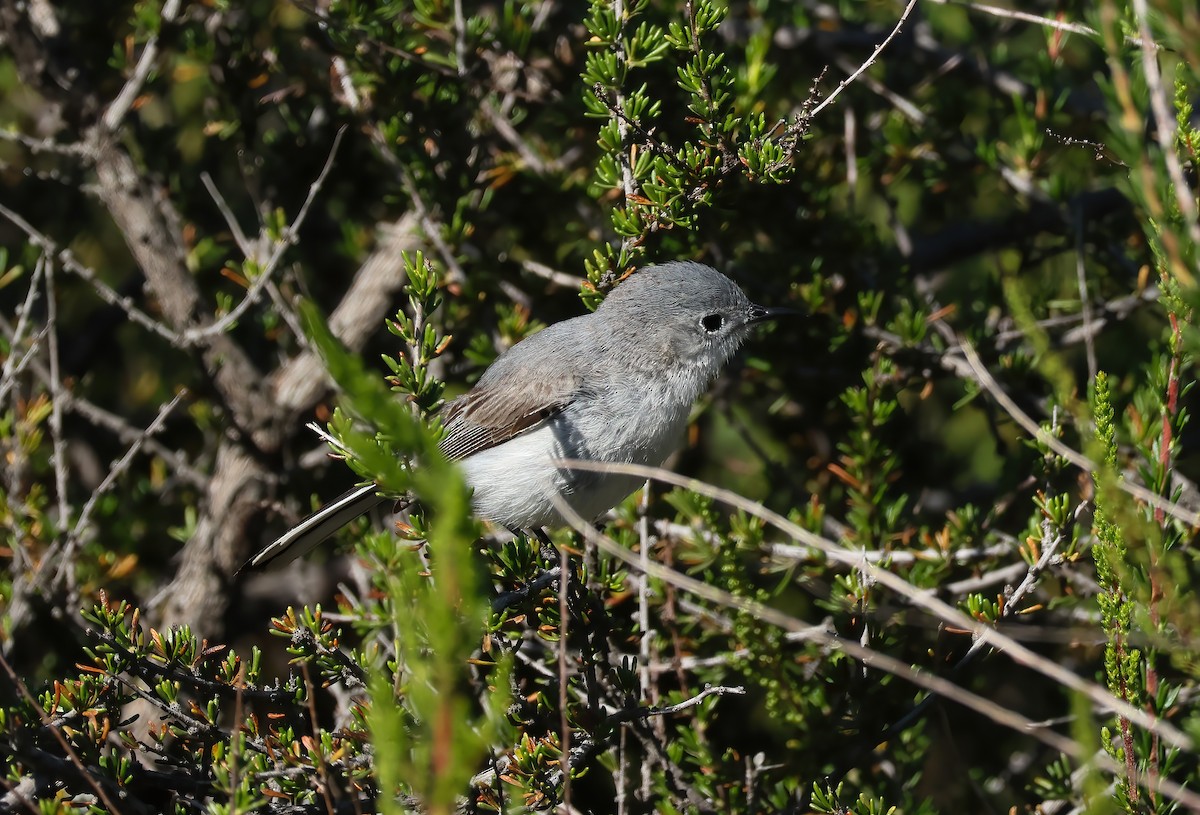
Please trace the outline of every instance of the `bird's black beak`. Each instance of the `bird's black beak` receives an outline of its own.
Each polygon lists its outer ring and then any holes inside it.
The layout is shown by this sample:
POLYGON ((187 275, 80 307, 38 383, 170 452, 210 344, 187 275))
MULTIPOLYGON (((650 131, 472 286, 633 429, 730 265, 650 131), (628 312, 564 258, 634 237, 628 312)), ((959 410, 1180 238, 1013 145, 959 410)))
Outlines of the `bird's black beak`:
POLYGON ((747 319, 748 325, 789 316, 801 315, 803 312, 794 309, 783 307, 768 307, 752 304, 749 308, 747 314, 747 319))

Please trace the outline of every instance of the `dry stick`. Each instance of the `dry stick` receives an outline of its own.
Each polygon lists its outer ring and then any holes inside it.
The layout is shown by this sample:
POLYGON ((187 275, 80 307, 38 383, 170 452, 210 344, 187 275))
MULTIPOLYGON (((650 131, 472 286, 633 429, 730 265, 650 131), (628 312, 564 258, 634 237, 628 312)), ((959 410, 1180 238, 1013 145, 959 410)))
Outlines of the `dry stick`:
MULTIPOLYGON (((1134 94, 1131 78, 1126 68, 1116 56, 1117 45, 1113 35, 1119 23, 1113 0, 1101 3, 1101 15, 1104 26, 1104 46, 1108 54, 1113 87, 1122 111, 1122 127, 1135 138, 1141 139, 1146 125, 1134 94)), ((1148 217, 1156 221, 1164 221, 1168 216, 1165 202, 1159 197, 1156 171, 1146 150, 1141 150, 1136 163, 1140 178, 1143 201, 1148 217)), ((1187 282, 1193 280, 1193 275, 1184 262, 1176 233, 1170 229, 1160 233, 1160 241, 1175 276, 1187 282)), ((1162 88, 1157 73, 1157 63, 1151 60, 1145 66, 1147 87, 1152 87, 1151 71, 1162 88)), ((1173 149, 1169 147, 1164 150, 1166 162, 1175 158, 1173 149)), ((1161 121, 1157 123, 1160 131, 1165 125, 1161 121)), ((1192 223, 1193 235, 1199 227, 1192 223)), ((1176 195, 1181 194, 1181 189, 1176 187, 1176 195)), ((1143 31, 1148 37, 1148 30, 1143 31)))
MULTIPOLYGON (((690 656, 679 659, 677 663, 658 662, 651 664, 651 672, 656 675, 674 671, 678 669, 691 670, 725 665, 735 660, 743 660, 752 655, 751 648, 745 647, 711 657, 698 657, 690 656)), ((787 642, 802 642, 811 638, 807 628, 800 632, 786 632, 783 639, 787 642)), ((824 621, 816 626, 809 627, 823 632, 830 635, 835 635, 831 617, 826 617, 824 621)))
MULTIPOLYGON (((328 815, 335 815, 336 809, 331 793, 328 767, 325 759, 324 750, 319 737, 320 731, 319 716, 316 706, 314 686, 312 682, 308 662, 301 662, 300 665, 305 687, 307 705, 313 737, 313 745, 312 752, 316 754, 318 782, 328 815)), ((240 722, 235 722, 235 728, 240 726, 240 722)))
MULTIPOLYGON (((1086 759, 1077 741, 1046 730, 1027 718, 940 677, 920 673, 906 663, 879 652, 862 648, 859 644, 804 625, 802 621, 759 602, 736 596, 663 565, 652 562, 648 574, 706 599, 740 611, 829 648, 837 648, 849 656, 953 701, 1017 732, 1029 734, 1048 746, 1082 761, 1094 759, 1099 767, 1113 774, 1120 770, 1106 754, 1086 759)), ((1121 715, 1135 714, 1127 717, 1176 747, 1191 749, 1190 739, 1177 728, 1160 721, 1036 654, 1009 637, 982 624, 891 574, 866 563, 859 568, 913 603, 971 631, 1018 662, 1053 679, 1121 715)), ((848 563, 854 554, 792 523, 785 518, 733 492, 658 468, 632 464, 601 463, 576 460, 555 460, 566 468, 650 478, 694 491, 703 496, 732 505, 794 537, 822 549, 833 559, 848 563)), ((599 533, 559 496, 553 496, 556 508, 573 528, 613 557, 634 568, 639 566, 636 556, 611 539, 599 533)), ((1200 813, 1200 795, 1166 778, 1154 779, 1152 788, 1200 813)))
POLYGON ((560 617, 558 652, 558 669, 561 740, 561 749, 563 777, 562 805, 570 809, 571 790, 570 741, 571 733, 568 715, 569 692, 568 687, 568 646, 569 622, 568 593, 571 573, 568 550, 565 546, 560 549, 559 613, 560 617))
POLYGON ((975 577, 967 578, 941 586, 943 591, 947 596, 955 597, 969 593, 980 592, 984 589, 999 584, 1007 584, 1028 571, 1028 565, 1022 562, 1017 562, 975 577))
POLYGON ((586 278, 569 274, 532 260, 524 260, 521 264, 523 269, 547 280, 557 285, 570 289, 580 289, 586 278))
POLYGON ((521 135, 505 115, 494 107, 487 98, 481 101, 480 110, 489 120, 499 135, 515 149, 527 167, 534 171, 536 175, 542 176, 547 174, 550 168, 521 135))
MULTIPOLYGON (((946 5, 952 5, 1002 18, 1039 25, 1066 33, 1075 33, 1102 41, 1103 35, 1099 31, 1083 23, 1067 22, 1011 9, 960 0, 929 0, 929 2, 946 5)), ((1124 39, 1125 44, 1154 51, 1162 50, 1163 46, 1152 41, 1144 42, 1140 36, 1126 35, 1124 39)))
POLYGON ((69 249, 59 249, 53 240, 39 231, 17 213, 0 204, 0 213, 25 233, 32 244, 38 246, 46 253, 55 255, 64 268, 80 277, 90 284, 103 301, 121 309, 130 320, 152 331, 178 347, 183 344, 180 335, 135 307, 130 298, 122 296, 98 278, 94 271, 80 263, 69 249))
POLYGON ((857 195, 858 177, 856 145, 857 124, 853 106, 843 109, 843 125, 846 159, 846 182, 848 202, 852 214, 856 211, 857 195))
MULTIPOLYGON (((892 565, 905 565, 917 562, 950 562, 959 564, 988 559, 1012 553, 1016 547, 1016 543, 1002 543, 982 548, 966 548, 949 553, 934 549, 889 552, 880 550, 864 550, 855 554, 862 559, 874 563, 885 561, 892 565)), ((774 543, 766 544, 767 550, 772 556, 791 561, 804 561, 813 560, 817 554, 811 547, 802 545, 774 543)), ((659 524, 659 531, 665 533, 685 531, 694 532, 690 527, 676 528, 676 525, 659 524)))
POLYGON ((455 46, 456 68, 459 78, 465 78, 468 71, 466 64, 467 54, 466 37, 466 24, 462 0, 454 0, 454 26, 455 46))
MULTIPOLYGON (((57 495, 60 528, 65 528, 70 510, 67 496, 68 482, 68 469, 65 438, 62 425, 65 397, 65 390, 62 383, 57 328, 57 300, 55 289, 53 261, 43 253, 38 262, 44 262, 46 272, 44 280, 47 300, 46 325, 50 375, 48 385, 51 396, 51 408, 50 425, 52 440, 52 457, 57 495)), ((73 547, 68 542, 63 560, 70 561, 73 547)))
POLYGON ((1098 369, 1094 338, 1092 309, 1087 288, 1086 270, 1084 260, 1084 224, 1082 207, 1076 207, 1075 217, 1076 237, 1076 273, 1080 297, 1082 324, 1085 334, 1085 348, 1089 377, 1089 383, 1094 382, 1097 375, 1098 369))
POLYGON ((6 141, 15 142, 23 146, 35 155, 46 153, 62 156, 67 156, 78 159, 86 159, 92 152, 84 145, 77 143, 62 144, 49 137, 42 139, 35 138, 20 132, 0 130, 0 141, 6 141))
POLYGON ((40 580, 43 568, 55 562, 59 565, 54 580, 57 585, 73 575, 74 553, 89 523, 91 514, 100 498, 112 488, 120 476, 127 470, 147 439, 160 431, 165 421, 188 392, 182 389, 171 401, 163 405, 153 421, 130 445, 123 456, 113 463, 105 477, 92 493, 82 509, 76 522, 63 543, 61 554, 55 554, 53 547, 43 559, 33 582, 40 580))
MULTIPOLYGON (((735 595, 655 562, 650 562, 646 574, 725 607, 736 609, 800 637, 828 648, 835 648, 872 667, 895 675, 962 705, 1018 732, 1030 733, 1054 749, 1074 755, 1079 753, 1078 746, 1073 740, 1055 733, 1039 732, 1032 721, 992 701, 979 696, 937 676, 920 673, 906 663, 843 638, 825 632, 822 627, 811 627, 794 617, 762 603, 735 595)), ((675 483, 717 500, 731 503, 786 531, 790 525, 787 521, 735 494, 658 469, 639 465, 606 465, 593 467, 593 462, 559 461, 560 465, 574 469, 600 470, 675 483)), ((641 568, 637 556, 592 528, 562 498, 555 500, 556 508, 573 527, 607 553, 632 568, 641 568)))
POLYGON ((59 364, 59 299, 54 293, 54 262, 42 254, 38 260, 46 265, 46 342, 46 348, 50 358, 50 436, 53 440, 50 446, 54 463, 54 490, 58 492, 59 522, 65 525, 71 509, 67 502, 67 442, 62 432, 62 405, 65 401, 66 390, 62 386, 62 373, 59 364))
POLYGON ((426 236, 433 244, 446 267, 446 279, 448 283, 460 285, 466 280, 466 275, 452 249, 442 236, 440 227, 420 192, 410 171, 398 161, 377 129, 373 129, 372 134, 377 142, 383 157, 392 164, 399 173, 403 187, 418 215, 426 236))
MULTIPOLYGON (((1047 527, 1040 557, 1035 563, 1027 566, 1025 577, 1016 589, 1006 593, 1000 617, 1005 619, 1013 614, 1013 610, 1026 594, 1034 588, 1042 573, 1052 562, 1060 545, 1065 541, 1065 535, 1061 534, 1048 538, 1049 532, 1047 527)), ((921 717, 933 702, 934 697, 929 695, 911 707, 909 711, 894 723, 880 736, 880 740, 889 740, 895 735, 902 732, 921 717)), ((982 650, 985 642, 981 639, 976 639, 965 654, 954 665, 952 675, 956 675, 973 661, 974 657, 982 650)), ((1073 514, 1072 524, 1076 521, 1088 505, 1086 501, 1080 503, 1073 514)), ((1025 563, 1017 565, 1025 568, 1025 563)), ((1048 527, 1049 519, 1044 522, 1048 527)))
MULTIPOLYGON (((41 288, 41 279, 45 271, 45 265, 40 257, 32 274, 26 297, 19 310, 17 323, 9 340, 10 352, 0 373, 0 402, 4 399, 16 380, 16 375, 31 359, 40 341, 40 337, 35 337, 29 349, 23 356, 16 353, 16 349, 23 341, 31 323, 30 315, 41 288)), ((20 227, 25 221, 0 204, 0 212, 20 227)))
MULTIPOLYGON (((316 180, 311 184, 308 193, 295 218, 284 230, 275 244, 274 251, 252 283, 242 300, 221 319, 207 326, 187 330, 181 339, 187 344, 197 344, 210 337, 222 333, 232 326, 259 298, 263 289, 267 286, 285 251, 296 243, 298 231, 306 219, 309 209, 323 186, 331 170, 347 127, 343 125, 337 132, 326 161, 316 180)), ((247 258, 257 262, 259 258, 247 258)))
POLYGON ((202 182, 220 212, 231 232, 237 245, 247 259, 257 256, 257 252, 242 229, 230 207, 208 172, 204 170, 201 174, 202 182))
MULTIPOLYGON (((1015 661, 1085 696, 1098 706, 1124 715, 1148 731, 1157 733, 1173 746, 1191 750, 1192 740, 1173 725, 1156 720, 1140 709, 1117 698, 1096 683, 1085 680, 1053 661, 1041 656, 1009 636, 969 616, 924 590, 918 589, 893 573, 861 559, 856 553, 801 527, 782 516, 733 492, 659 468, 641 465, 564 459, 554 463, 569 469, 617 474, 646 478, 681 487, 737 508, 768 523, 793 538, 820 550, 833 560, 859 569, 916 606, 953 625, 969 631, 1015 661)), ((774 609, 755 603, 720 592, 721 602, 733 601, 732 607, 770 615, 761 618, 794 631, 799 621, 774 609)), ((939 694, 946 685, 953 689, 955 700, 970 698, 984 703, 984 707, 975 707, 973 702, 963 702, 982 712, 997 706, 943 680, 934 678, 939 694)), ((871 659, 874 666, 882 656, 840 639, 837 644, 856 658, 871 659)), ((657 567, 677 581, 686 577, 688 590, 720 591, 663 567, 657 567)), ((899 675, 921 684, 927 680, 903 663, 893 660, 889 664, 901 665, 899 675)), ((1016 723, 1009 710, 996 721, 1016 723)), ((632 560, 633 556, 622 550, 621 560, 632 560)), ((711 599, 714 595, 700 594, 711 599)))
MULTIPOLYGON (((639 698, 648 700, 651 689, 657 687, 652 678, 649 667, 651 660, 651 641, 648 581, 642 580, 638 586, 638 623, 641 633, 639 640, 639 698)), ((649 563, 649 525, 647 513, 651 489, 651 483, 648 479, 642 488, 638 506, 639 563, 644 573, 649 563)), ((650 800, 649 796, 652 788, 652 772, 649 762, 641 762, 641 800, 650 800)), ((655 734, 662 740, 664 735, 661 731, 655 734)))
POLYGON ((1198 216, 1196 203, 1185 177, 1175 149, 1176 120, 1172 114, 1157 61, 1157 56, 1150 30, 1146 0, 1133 0, 1132 6, 1138 22, 1140 40, 1142 44, 1142 60, 1151 106, 1155 115, 1155 134, 1173 186, 1178 204, 1193 244, 1200 244, 1200 220, 1198 216))
MULTIPOLYGON (((68 391, 63 391, 65 408, 97 426, 112 431, 121 442, 131 444, 141 439, 143 447, 169 464, 180 478, 193 486, 202 486, 208 482, 208 476, 192 466, 182 454, 146 437, 144 428, 135 428, 120 417, 68 391)), ((20 373, 29 362, 37 377, 48 387, 50 379, 49 369, 27 354, 13 372, 14 376, 20 373)), ((11 346, 14 331, 5 319, 0 315, 0 326, 11 346)), ((7 392, 6 384, 0 386, 0 401, 7 392)))
POLYGON ((174 22, 180 10, 181 0, 167 0, 164 4, 160 15, 161 19, 158 31, 147 40, 142 53, 131 77, 125 84, 105 113, 102 120, 103 127, 111 133, 117 129, 135 102, 151 72, 158 54, 158 43, 160 34, 164 25, 174 22))
POLYGON ((229 769, 230 779, 230 792, 229 811, 230 815, 238 815, 237 805, 238 799, 237 793, 240 782, 240 738, 243 716, 243 698, 241 692, 245 682, 245 664, 240 664, 234 682, 236 689, 233 720, 230 737, 229 769))
POLYGON ((674 714, 695 706, 709 696, 737 695, 742 696, 746 694, 744 686, 714 686, 709 684, 698 694, 675 704, 662 707, 655 707, 643 708, 637 707, 620 710, 608 717, 604 723, 620 723, 657 716, 674 714))
POLYGON ((963 2, 959 0, 952 3, 948 0, 930 0, 930 2, 946 5, 951 4, 973 11, 981 12, 998 17, 1041 25, 1061 32, 1074 33, 1095 38, 1100 38, 1100 32, 1082 23, 1066 22, 1025 12, 978 3, 963 2))
POLYGON ((851 84, 872 65, 882 52, 900 32, 909 15, 916 4, 917 0, 909 0, 909 1, 892 31, 875 49, 865 62, 847 78, 839 83, 838 87, 825 99, 821 103, 814 107, 810 114, 810 118, 814 117, 823 109, 829 105, 851 84))
MULTIPOLYGON (((1089 473, 1101 470, 1100 466, 1084 455, 1076 451, 1044 431, 1033 419, 1023 412, 993 378, 970 343, 963 339, 960 346, 976 380, 1024 430, 1077 467, 1089 473)), ((1200 527, 1200 514, 1163 498, 1147 488, 1122 479, 1116 482, 1120 489, 1181 521, 1200 527)))
MULTIPOLYGON (((917 125, 924 125, 928 118, 915 103, 889 88, 883 83, 868 75, 861 75, 859 81, 868 89, 888 102, 902 115, 917 125)), ((843 58, 839 57, 834 60, 834 64, 841 70, 847 73, 853 72, 853 63, 843 58)))
POLYGON ((182 389, 170 401, 161 406, 155 418, 130 445, 123 456, 113 464, 106 476, 93 492, 84 506, 76 523, 70 534, 70 538, 77 541, 82 535, 85 527, 90 519, 90 515, 99 499, 112 487, 118 477, 127 470, 134 457, 141 449, 149 438, 159 432, 168 417, 188 393, 187 389, 182 389))

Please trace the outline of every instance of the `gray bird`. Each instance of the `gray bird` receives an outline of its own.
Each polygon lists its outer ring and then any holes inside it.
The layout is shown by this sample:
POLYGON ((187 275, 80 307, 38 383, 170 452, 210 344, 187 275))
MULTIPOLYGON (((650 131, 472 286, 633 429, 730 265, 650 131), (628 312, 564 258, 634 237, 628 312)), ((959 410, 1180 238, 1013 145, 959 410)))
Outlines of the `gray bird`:
MULTIPOLYGON (((693 403, 708 387, 757 323, 794 311, 753 305, 737 285, 711 267, 693 262, 670 262, 641 269, 619 284, 593 313, 558 322, 520 341, 497 358, 472 389, 445 405, 442 453, 459 464, 473 493, 473 508, 480 517, 514 530, 562 526, 568 523, 556 507, 555 495, 585 519, 596 519, 636 489, 643 480, 637 477, 567 468, 561 459, 660 466, 680 441, 693 403)), ((244 568, 259 568, 274 560, 301 557, 347 523, 384 501, 373 484, 353 489, 322 508, 259 552, 244 568)))

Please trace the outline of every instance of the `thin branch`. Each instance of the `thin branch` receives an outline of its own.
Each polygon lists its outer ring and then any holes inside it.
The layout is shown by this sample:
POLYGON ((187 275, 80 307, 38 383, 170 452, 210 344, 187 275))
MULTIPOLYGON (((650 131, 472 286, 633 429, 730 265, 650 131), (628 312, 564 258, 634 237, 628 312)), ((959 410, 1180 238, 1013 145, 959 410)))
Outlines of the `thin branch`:
POLYGON ((65 156, 80 159, 85 159, 92 153, 87 147, 78 143, 59 143, 50 138, 38 139, 21 132, 0 129, 0 141, 10 141, 19 143, 35 155, 43 153, 65 156))
POLYGON ((651 707, 624 709, 612 714, 607 720, 606 724, 620 723, 657 716, 670 715, 699 705, 701 701, 711 696, 737 695, 741 696, 746 694, 745 688, 741 686, 719 686, 707 685, 701 692, 676 704, 660 707, 651 707))
POLYGON ((446 267, 446 279, 450 284, 462 285, 466 279, 466 275, 454 253, 441 234, 441 227, 434 218, 411 174, 406 168, 401 168, 402 183, 419 216, 426 236, 433 243, 446 267))
POLYGON ((161 407, 155 418, 137 438, 129 446, 123 456, 114 463, 105 477, 92 493, 81 511, 78 519, 69 536, 70 541, 77 542, 84 532, 98 500, 112 488, 116 481, 128 468, 147 440, 161 430, 166 420, 189 392, 182 388, 172 399, 161 407))
POLYGON ((254 258, 257 262, 258 256, 257 249, 253 246, 242 229, 230 207, 209 173, 205 170, 200 176, 203 184, 220 212, 234 237, 235 242, 243 254, 247 259, 254 258))
POLYGON ((838 87, 825 99, 813 108, 810 114, 810 118, 816 116, 823 109, 828 106, 851 84, 874 63, 883 51, 900 32, 909 15, 916 4, 918 0, 909 0, 899 19, 890 34, 876 47, 872 53, 862 65, 843 81, 839 83, 838 87))
MULTIPOLYGON (((17 375, 33 357, 45 333, 44 328, 33 338, 25 354, 21 355, 15 353, 18 346, 23 342, 31 324, 30 315, 41 289, 41 278, 45 273, 46 265, 40 258, 35 266, 25 298, 17 313, 17 323, 8 340, 11 349, 0 374, 0 401, 6 398, 8 391, 15 385, 17 375)), ((0 205, 0 214, 9 215, 11 211, 0 205)))
MULTIPOLYGON (((1100 466, 1084 455, 1072 449, 1056 438, 1047 433, 1012 400, 991 375, 983 364, 974 348, 964 339, 960 346, 976 380, 1025 431, 1079 468, 1089 473, 1101 470, 1100 466)), ((1193 526, 1200 526, 1200 513, 1168 500, 1146 488, 1123 479, 1117 479, 1116 484, 1120 489, 1162 511, 1193 526)))
MULTIPOLYGON (((1100 708, 1115 710, 1149 731, 1157 733, 1174 746, 1190 750, 1192 740, 1180 730, 1117 698, 1100 685, 1082 678, 1056 662, 1041 656, 1013 638, 955 608, 926 590, 918 589, 894 573, 861 559, 857 554, 794 523, 777 513, 734 492, 660 468, 632 464, 563 459, 554 461, 557 465, 568 469, 618 474, 646 478, 681 487, 737 508, 768 523, 793 538, 819 549, 832 560, 861 569, 872 579, 895 592, 915 606, 950 624, 970 632, 1013 660, 1085 696, 1100 708)), ((760 616, 765 621, 789 630, 797 630, 799 621, 765 605, 736 597, 666 568, 653 564, 657 575, 708 599, 719 597, 721 602, 760 616)), ((836 644, 854 658, 871 659, 874 666, 877 655, 845 640, 836 644)), ((918 684, 925 682, 925 675, 914 676, 911 668, 906 665, 899 675, 918 684)), ((618 558, 636 568, 638 564, 634 555, 623 550, 618 558)), ((570 508, 556 500, 556 507, 566 518, 575 515, 570 508)), ((974 701, 962 701, 990 718, 974 701)), ((1006 710, 1005 716, 995 721, 1013 723, 1006 710)), ((923 684, 926 688, 942 694, 942 689, 923 684)), ((601 546, 610 554, 615 544, 601 546)), ((1078 745, 1068 739, 1075 751, 1078 745)))
POLYGON ((103 127, 110 133, 116 130, 135 102, 150 74, 158 55, 159 34, 164 26, 174 22, 180 10, 181 0, 166 0, 161 11, 158 31, 147 40, 134 71, 114 100, 105 112, 102 121, 103 127))
MULTIPOLYGON (((571 581, 571 572, 568 549, 563 546, 559 552, 559 569, 561 576, 558 595, 559 629, 559 638, 557 651, 559 692, 558 696, 560 720, 560 746, 562 755, 570 756, 571 738, 572 732, 568 715, 569 693, 569 665, 568 654, 569 617, 568 598, 571 581)), ((562 776, 562 802, 566 807, 570 807, 571 793, 571 774, 569 766, 564 768, 562 776)))
MULTIPOLYGON (((209 476, 192 466, 181 452, 169 448, 145 436, 145 430, 131 425, 122 418, 65 389, 62 395, 66 409, 84 418, 94 425, 108 430, 115 434, 118 440, 126 444, 131 444, 142 438, 142 446, 149 452, 163 459, 177 475, 192 486, 202 486, 208 483, 209 476)), ((13 371, 13 376, 19 375, 28 362, 32 362, 32 370, 48 389, 51 380, 50 371, 31 353, 27 353, 13 371)), ((10 324, 0 315, 0 329, 5 333, 7 342, 12 346, 15 332, 10 324)), ((0 401, 4 397, 11 382, 4 382, 0 387, 0 401)), ((30 349, 37 348, 38 334, 30 349)))
MULTIPOLYGON (((929 2, 945 5, 952 5, 1001 18, 1035 24, 1065 33, 1074 33, 1098 40, 1102 38, 1100 32, 1083 23, 1069 22, 1020 11, 979 3, 967 2, 967 0, 929 0, 929 2)), ((1130 36, 1125 38, 1127 44, 1143 47, 1143 41, 1136 37, 1130 36)), ((1148 48, 1155 49, 1161 48, 1155 43, 1150 43, 1148 48)))
MULTIPOLYGON (((916 685, 953 701, 1017 732, 1030 733, 1054 749, 1074 755, 1079 754, 1079 746, 1074 740, 1055 733, 1037 732, 1032 721, 997 703, 979 696, 940 677, 917 671, 908 664, 880 652, 864 648, 856 642, 823 632, 819 626, 815 628, 792 616, 757 601, 734 595, 708 583, 652 561, 648 565, 647 574, 712 602, 752 615, 757 619, 803 637, 822 646, 843 651, 849 656, 879 670, 896 675, 916 685)), ((781 528, 792 526, 786 520, 731 492, 677 476, 669 471, 638 465, 606 465, 605 471, 652 478, 687 487, 716 500, 727 501, 781 528)), ((566 501, 561 499, 555 502, 557 510, 570 522, 572 527, 608 554, 633 569, 640 568, 637 555, 598 532, 579 516, 566 501)), ((563 461, 560 465, 576 469, 593 469, 593 462, 563 461)), ((811 534, 797 527, 802 536, 811 534)), ((911 594, 917 592, 905 584, 911 594)), ((1180 733, 1178 738, 1187 739, 1180 733)))
POLYGON ((1092 308, 1088 292, 1085 262, 1084 239, 1084 221, 1082 209, 1077 208, 1075 213, 1076 251, 1076 275, 1080 298, 1082 323, 1088 372, 1088 383, 1094 382, 1098 372, 1098 366, 1094 341, 1096 332, 1093 328, 1093 319, 1092 308))
POLYGON ((1176 120, 1163 81, 1149 23, 1149 15, 1146 0, 1133 0, 1132 5, 1139 27, 1139 35, 1142 46, 1142 61, 1151 107, 1156 119, 1154 130, 1175 194, 1180 213, 1193 245, 1200 245, 1200 222, 1195 201, 1176 152, 1176 120))
MULTIPOLYGON (((188 329, 181 338, 185 344, 199 344, 210 337, 224 332, 237 322, 250 306, 257 302, 262 291, 269 283, 285 251, 297 242, 298 233, 307 216, 309 209, 323 186, 332 168, 347 127, 343 126, 338 130, 326 161, 316 180, 311 184, 307 196, 291 224, 284 228, 281 235, 274 243, 274 251, 257 275, 241 301, 221 319, 201 328, 188 329)), ((248 258, 257 262, 257 258, 248 258)))
POLYGON ((569 274, 532 260, 524 260, 521 264, 523 269, 555 284, 570 289, 580 289, 584 282, 584 278, 579 276, 569 274))
MULTIPOLYGON (((1088 760, 1077 740, 1049 731, 1006 707, 979 696, 947 680, 918 671, 905 662, 861 646, 857 642, 821 633, 794 617, 757 601, 734 595, 688 575, 652 561, 649 574, 713 602, 748 613, 765 622, 791 632, 805 632, 811 641, 846 653, 850 657, 958 703, 1016 732, 1027 734, 1046 745, 1081 760, 1088 760)), ((1050 660, 1041 657, 1014 640, 917 589, 890 573, 864 563, 862 568, 878 581, 920 606, 991 641, 998 651, 1088 697, 1101 706, 1131 719, 1175 746, 1190 750, 1190 739, 1176 727, 1162 722, 1108 693, 1104 688, 1079 677, 1050 660)), ((738 494, 655 467, 570 460, 555 462, 566 468, 650 478, 687 489, 738 508, 795 537, 828 546, 830 558, 843 560, 852 554, 738 494)), ((636 569, 639 565, 636 555, 590 526, 563 498, 555 496, 555 507, 576 531, 623 564, 636 569)), ((1156 791, 1200 811, 1200 794, 1161 776, 1151 782, 1156 791)), ((1117 764, 1105 755, 1095 760, 1107 772, 1118 772, 1117 764)))
POLYGON ((180 346, 183 342, 181 336, 162 323, 136 308, 130 298, 122 296, 100 279, 93 270, 79 262, 67 247, 60 250, 52 239, 38 230, 16 212, 0 204, 0 213, 27 235, 31 244, 39 247, 46 253, 55 256, 65 270, 72 272, 90 284, 101 299, 110 305, 120 308, 130 320, 162 337, 175 346, 180 346))
MULTIPOLYGON (((959 549, 948 553, 936 548, 898 551, 892 552, 880 550, 863 550, 855 553, 855 557, 872 563, 887 563, 893 565, 905 565, 917 562, 943 562, 966 563, 1001 556, 1012 553, 1014 546, 1008 543, 1003 543, 981 548, 974 547, 959 549)), ((794 561, 809 561, 823 558, 822 551, 809 546, 783 543, 767 544, 766 550, 774 557, 794 561)))
MULTIPOLYGON (((68 485, 68 469, 66 443, 63 428, 63 419, 65 395, 61 372, 58 338, 58 314, 54 275, 54 262, 43 253, 40 260, 45 263, 45 283, 47 303, 46 322, 47 347, 49 359, 49 378, 48 385, 51 401, 50 425, 52 442, 52 456, 59 517, 58 522, 63 528, 68 522, 70 509, 67 495, 68 485)), ((70 559, 68 550, 65 560, 70 559)))

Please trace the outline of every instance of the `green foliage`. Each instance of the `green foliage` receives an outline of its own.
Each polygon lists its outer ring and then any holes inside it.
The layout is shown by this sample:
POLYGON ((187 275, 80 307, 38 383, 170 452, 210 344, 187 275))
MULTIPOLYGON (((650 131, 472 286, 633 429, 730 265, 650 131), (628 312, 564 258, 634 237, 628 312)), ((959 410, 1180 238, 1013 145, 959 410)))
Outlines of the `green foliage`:
MULTIPOLYGON (((759 182, 786 183, 794 169, 793 158, 807 126, 807 111, 790 127, 782 120, 770 127, 764 113, 736 109, 735 76, 725 53, 715 50, 716 33, 729 11, 711 0, 698 0, 684 4, 682 19, 668 17, 665 26, 644 18, 656 11, 647 0, 627 4, 618 0, 592 0, 585 25, 590 36, 582 80, 587 90, 583 98, 589 116, 603 120, 596 143, 600 150, 593 195, 615 191, 623 202, 611 209, 612 230, 622 239, 619 248, 596 249, 586 263, 588 284, 602 293, 636 266, 644 255, 646 242, 659 231, 695 229, 699 209, 713 206, 718 188, 740 174, 759 182), (660 121, 667 101, 651 98, 648 83, 636 84, 649 68, 669 58, 675 63, 676 84, 687 112, 682 121, 660 121)), ((585 291, 585 302, 594 307, 597 295, 585 291)), ((754 96, 747 94, 741 98, 751 105, 754 96)))
POLYGON ((1194 429, 1198 232, 1196 180, 1200 49, 1194 2, 1024 4, 1021 18, 983 4, 923 3, 859 77, 840 85, 891 32, 905 4, 735 0, 452 3, 448 0, 209 3, 17 4, 0 19, 9 48, 0 60, 0 498, 0 651, 12 672, 0 686, 1 809, 54 812, 545 812, 652 813, 1080 811, 1158 813, 1194 808, 1200 734, 1194 429), (592 536, 552 529, 552 544, 476 524, 461 477, 437 450, 439 409, 509 346, 596 303, 637 265, 692 257, 727 270, 757 302, 807 311, 759 333, 701 403, 671 468, 741 494, 741 507, 656 485, 625 500, 599 527, 633 562, 608 555, 592 536), (407 507, 382 533, 360 521, 284 576, 234 574, 249 551, 356 477, 407 507), (1021 663, 925 608, 933 597, 1034 648, 1021 663), (758 502, 854 555, 837 559, 755 517, 758 502), (950 681, 977 709, 926 694, 928 679, 950 681), (314 456, 304 421, 316 417, 335 456, 314 456), (1094 682, 1092 696, 1064 690, 1049 665, 1094 682))

